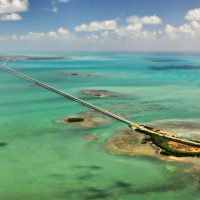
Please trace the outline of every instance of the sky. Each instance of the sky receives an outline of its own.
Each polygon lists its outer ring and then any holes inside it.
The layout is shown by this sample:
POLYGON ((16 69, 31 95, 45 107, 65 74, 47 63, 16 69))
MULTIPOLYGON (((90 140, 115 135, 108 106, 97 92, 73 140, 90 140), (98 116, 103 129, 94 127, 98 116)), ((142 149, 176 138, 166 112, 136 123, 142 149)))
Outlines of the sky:
POLYGON ((200 52, 200 0, 101 0, 0 0, 0 52, 9 51, 196 51, 200 52))

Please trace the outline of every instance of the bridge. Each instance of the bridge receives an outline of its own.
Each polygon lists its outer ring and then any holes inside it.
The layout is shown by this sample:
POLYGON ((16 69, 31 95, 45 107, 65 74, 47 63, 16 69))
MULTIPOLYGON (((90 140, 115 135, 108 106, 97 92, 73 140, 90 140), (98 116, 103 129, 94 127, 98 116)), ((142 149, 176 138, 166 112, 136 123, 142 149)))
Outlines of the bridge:
POLYGON ((200 142, 196 141, 189 140, 182 138, 178 137, 175 135, 171 133, 159 130, 151 127, 147 127, 147 126, 134 123, 120 116, 101 108, 94 105, 81 99, 60 90, 54 87, 35 79, 19 72, 7 66, 7 59, 5 62, 4 60, 2 66, 0 66, 0 69, 16 76, 20 78, 30 82, 38 86, 46 89, 66 98, 79 103, 83 105, 99 112, 117 120, 126 124, 133 129, 151 136, 156 136, 168 139, 169 140, 188 145, 198 147, 200 148, 200 142))

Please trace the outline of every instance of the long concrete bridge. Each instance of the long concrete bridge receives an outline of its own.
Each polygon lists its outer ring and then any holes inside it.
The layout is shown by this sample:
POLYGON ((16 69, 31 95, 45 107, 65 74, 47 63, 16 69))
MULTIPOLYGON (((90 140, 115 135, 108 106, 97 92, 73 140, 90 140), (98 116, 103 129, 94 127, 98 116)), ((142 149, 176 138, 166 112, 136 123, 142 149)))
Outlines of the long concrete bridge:
POLYGON ((26 75, 19 72, 7 66, 7 60, 6 62, 5 60, 0 68, 1 69, 18 77, 39 86, 51 91, 68 99, 70 99, 81 104, 90 108, 106 115, 124 123, 125 123, 130 127, 135 130, 146 134, 152 136, 156 136, 168 139, 172 141, 178 142, 184 144, 197 147, 200 147, 200 142, 188 140, 186 139, 180 138, 175 135, 171 133, 162 131, 151 127, 149 127, 135 123, 132 122, 120 116, 101 108, 94 105, 79 98, 75 97, 72 95, 62 91, 45 83, 44 83, 26 75))

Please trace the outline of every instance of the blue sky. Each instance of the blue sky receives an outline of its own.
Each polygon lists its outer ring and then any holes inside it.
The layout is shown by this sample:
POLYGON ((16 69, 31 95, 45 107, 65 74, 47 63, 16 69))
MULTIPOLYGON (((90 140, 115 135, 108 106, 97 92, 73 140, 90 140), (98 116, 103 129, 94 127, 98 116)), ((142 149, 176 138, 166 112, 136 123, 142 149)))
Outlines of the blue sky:
POLYGON ((7 0, 0 0, 0 51, 7 50, 44 50, 46 49, 50 51, 54 50, 69 51, 71 50, 84 51, 86 47, 90 50, 115 50, 116 48, 120 50, 148 51, 171 50, 199 51, 200 29, 200 1, 198 0, 100 0, 7 0))

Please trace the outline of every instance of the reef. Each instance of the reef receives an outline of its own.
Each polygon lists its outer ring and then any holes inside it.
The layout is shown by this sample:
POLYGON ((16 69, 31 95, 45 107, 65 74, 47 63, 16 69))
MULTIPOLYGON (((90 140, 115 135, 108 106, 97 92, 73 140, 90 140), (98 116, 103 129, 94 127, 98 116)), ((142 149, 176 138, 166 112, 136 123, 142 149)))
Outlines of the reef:
POLYGON ((7 146, 7 143, 3 142, 0 142, 0 147, 4 147, 7 146))
POLYGON ((81 92, 81 94, 88 96, 100 98, 105 98, 114 97, 118 97, 119 95, 113 92, 105 90, 94 90, 87 89, 79 91, 81 92))
POLYGON ((78 72, 68 72, 70 73, 65 72, 61 74, 63 74, 69 76, 75 76, 84 77, 97 76, 97 74, 90 73, 78 72))
MULTIPOLYGON (((140 132, 123 129, 121 129, 119 134, 112 137, 106 142, 106 146, 111 152, 119 154, 136 155, 143 155, 161 157, 165 156, 185 157, 189 156, 200 157, 200 147, 190 144, 186 144, 163 137, 156 135, 150 135, 140 132)), ((167 121, 161 121, 152 123, 144 127, 148 127, 153 130, 151 127, 156 127, 156 130, 163 130, 169 132, 169 131, 175 133, 179 137, 184 137, 189 139, 193 141, 200 141, 200 134, 197 134, 200 126, 200 122, 195 121, 191 122, 190 121, 172 120, 167 121)))
POLYGON ((181 120, 175 119, 167 120, 161 120, 146 124, 147 125, 152 127, 156 127, 158 129, 168 132, 172 132, 178 136, 179 137, 191 138, 193 140, 199 140, 200 142, 200 131, 199 133, 200 127, 200 120, 191 119, 193 120, 187 119, 188 120, 180 119, 181 120))
POLYGON ((174 62, 183 61, 180 59, 166 58, 144 58, 144 60, 147 60, 153 62, 174 62))
POLYGON ((86 128, 93 128, 105 126, 111 123, 111 119, 107 118, 106 118, 101 114, 100 114, 96 112, 90 111, 88 112, 83 112, 73 116, 65 118, 58 120, 57 119, 57 123, 62 124, 72 124, 86 128))
POLYGON ((160 148, 157 147, 151 144, 146 142, 149 138, 145 135, 132 130, 130 130, 127 128, 122 128, 117 131, 118 133, 106 141, 105 146, 105 147, 113 153, 118 154, 132 155, 136 155, 140 156, 141 155, 146 156, 150 156, 155 157, 159 156, 160 148))
POLYGON ((87 140, 94 140, 98 139, 98 136, 94 134, 85 134, 87 135, 83 135, 82 137, 87 140))

